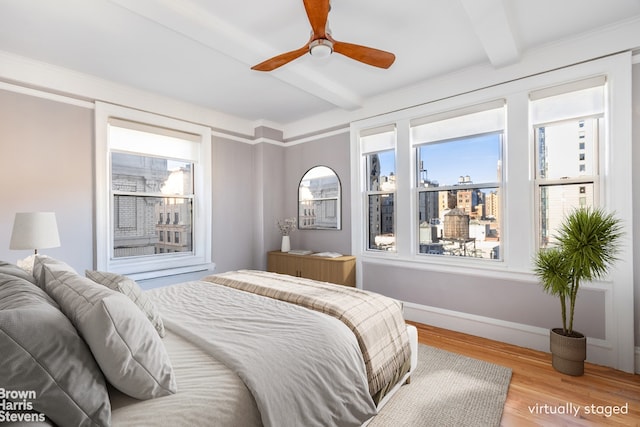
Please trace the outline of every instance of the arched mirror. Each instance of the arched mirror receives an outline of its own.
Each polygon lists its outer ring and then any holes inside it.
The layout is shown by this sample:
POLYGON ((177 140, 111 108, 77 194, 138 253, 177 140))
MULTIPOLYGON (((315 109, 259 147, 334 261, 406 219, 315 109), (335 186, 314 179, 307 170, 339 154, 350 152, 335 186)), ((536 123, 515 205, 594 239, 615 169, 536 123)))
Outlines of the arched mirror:
POLYGON ((298 202, 299 206, 298 211, 298 228, 302 229, 331 230, 329 229, 337 230, 341 229, 341 186, 340 181, 335 171, 328 167, 324 166, 316 166, 307 171, 302 178, 299 185, 298 202))

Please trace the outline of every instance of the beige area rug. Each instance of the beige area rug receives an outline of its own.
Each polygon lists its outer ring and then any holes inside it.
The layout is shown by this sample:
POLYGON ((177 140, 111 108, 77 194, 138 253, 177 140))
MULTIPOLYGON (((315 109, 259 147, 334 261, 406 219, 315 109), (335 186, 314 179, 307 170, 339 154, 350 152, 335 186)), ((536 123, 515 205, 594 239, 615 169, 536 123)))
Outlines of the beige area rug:
POLYGON ((388 427, 407 426, 470 427, 499 426, 512 373, 511 369, 420 344, 418 352, 418 366, 412 375, 410 384, 403 386, 374 419, 369 423, 367 427, 388 427))

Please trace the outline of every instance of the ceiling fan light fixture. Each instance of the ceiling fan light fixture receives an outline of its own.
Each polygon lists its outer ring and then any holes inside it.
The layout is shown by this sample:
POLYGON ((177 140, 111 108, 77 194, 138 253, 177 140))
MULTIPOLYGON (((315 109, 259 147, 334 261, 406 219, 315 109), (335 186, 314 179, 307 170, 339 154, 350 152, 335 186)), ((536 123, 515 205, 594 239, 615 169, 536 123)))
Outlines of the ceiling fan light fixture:
POLYGON ((320 58, 325 58, 331 55, 333 51, 333 44, 330 40, 324 39, 318 39, 313 41, 309 45, 309 52, 313 57, 320 58))

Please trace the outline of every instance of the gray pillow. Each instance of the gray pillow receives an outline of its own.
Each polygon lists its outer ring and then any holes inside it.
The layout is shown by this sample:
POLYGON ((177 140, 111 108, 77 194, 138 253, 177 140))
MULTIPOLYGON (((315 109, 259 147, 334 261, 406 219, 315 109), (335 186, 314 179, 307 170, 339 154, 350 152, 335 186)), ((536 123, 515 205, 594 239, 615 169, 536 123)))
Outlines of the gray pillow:
POLYGON ((36 284, 35 278, 32 275, 16 265, 4 261, 0 261, 0 273, 4 273, 10 275, 26 280, 34 284, 36 284))
POLYGON ((141 400, 163 396, 175 393, 177 389, 173 370, 165 347, 157 333, 146 317, 130 299, 118 292, 113 291, 86 278, 78 275, 73 269, 63 262, 50 258, 37 257, 34 268, 34 273, 44 285, 44 289, 56 301, 87 343, 106 378, 112 385, 124 393, 141 400))
POLYGON ((107 272, 86 270, 85 275, 90 279, 115 291, 122 293, 132 300, 143 312, 157 331, 160 337, 165 337, 165 331, 163 323, 159 313, 152 300, 146 295, 135 281, 125 276, 119 274, 107 272))
POLYGON ((24 278, 20 272, 16 275, 7 274, 12 269, 4 263, 0 266, 0 346, 2 357, 0 364, 0 386, 6 390, 33 391, 35 399, 27 399, 35 411, 44 414, 58 426, 109 426, 111 421, 111 409, 105 381, 88 347, 54 301, 42 290, 24 278))

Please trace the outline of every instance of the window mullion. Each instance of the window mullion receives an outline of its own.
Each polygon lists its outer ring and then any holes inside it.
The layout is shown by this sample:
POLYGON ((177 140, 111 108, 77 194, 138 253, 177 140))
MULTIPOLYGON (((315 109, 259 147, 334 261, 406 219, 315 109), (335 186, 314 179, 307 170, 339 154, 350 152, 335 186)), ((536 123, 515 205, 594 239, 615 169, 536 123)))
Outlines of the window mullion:
POLYGON ((397 136, 396 147, 397 169, 397 180, 396 193, 397 193, 395 222, 396 230, 396 246, 398 255, 405 257, 412 255, 415 251, 413 249, 416 239, 415 220, 415 216, 414 209, 415 203, 413 195, 415 186, 414 178, 414 155, 411 146, 410 121, 408 120, 400 120, 396 122, 397 136))

